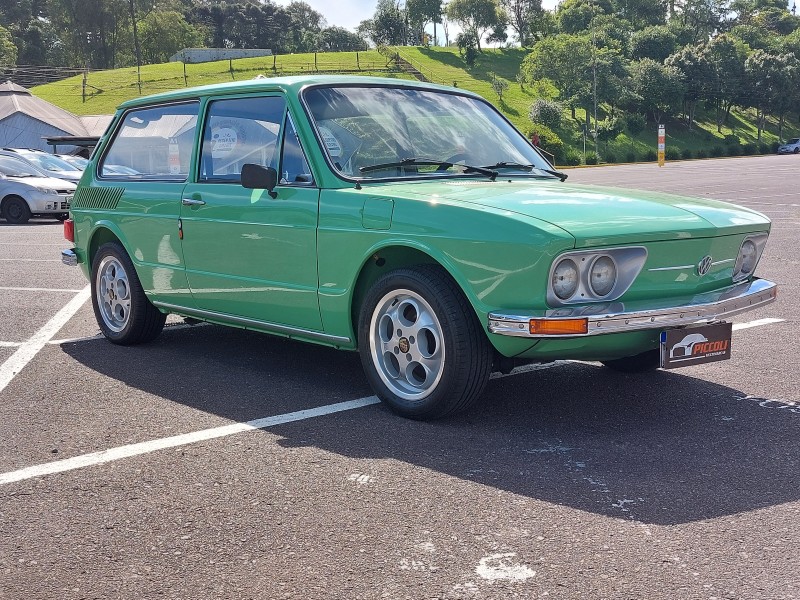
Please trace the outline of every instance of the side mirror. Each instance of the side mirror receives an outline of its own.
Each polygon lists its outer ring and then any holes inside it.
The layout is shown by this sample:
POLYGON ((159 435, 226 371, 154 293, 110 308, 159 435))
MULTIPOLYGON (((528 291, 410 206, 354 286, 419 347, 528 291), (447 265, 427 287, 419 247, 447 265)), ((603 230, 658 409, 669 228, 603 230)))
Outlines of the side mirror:
POLYGON ((278 182, 277 171, 273 168, 260 165, 247 163, 243 165, 241 175, 241 183, 244 188, 251 189, 266 189, 272 198, 276 198, 278 194, 274 190, 278 182))

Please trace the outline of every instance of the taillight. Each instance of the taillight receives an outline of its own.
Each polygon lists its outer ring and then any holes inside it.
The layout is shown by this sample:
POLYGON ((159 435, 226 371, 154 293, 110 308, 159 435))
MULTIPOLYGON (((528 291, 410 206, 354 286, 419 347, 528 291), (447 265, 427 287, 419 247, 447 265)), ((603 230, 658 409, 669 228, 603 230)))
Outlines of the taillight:
POLYGON ((71 242, 74 242, 74 221, 71 219, 66 219, 64 222, 64 235, 65 239, 71 242))

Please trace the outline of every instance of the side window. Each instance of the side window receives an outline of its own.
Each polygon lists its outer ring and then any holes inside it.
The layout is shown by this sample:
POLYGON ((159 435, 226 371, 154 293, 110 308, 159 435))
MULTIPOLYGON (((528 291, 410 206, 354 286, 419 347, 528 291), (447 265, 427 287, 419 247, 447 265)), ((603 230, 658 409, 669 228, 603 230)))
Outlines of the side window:
POLYGON ((191 160, 199 107, 198 101, 180 104, 159 106, 132 110, 126 113, 118 130, 100 162, 99 173, 102 178, 183 181, 187 179, 191 160))
POLYGON ((294 126, 291 117, 287 115, 284 131, 284 136, 281 163, 279 174, 279 180, 281 185, 309 185, 313 183, 313 177, 302 149, 294 126))
POLYGON ((243 98, 219 100, 210 103, 207 113, 201 157, 200 181, 211 182, 240 182, 242 166, 248 163, 277 167, 277 154, 276 150, 280 128, 285 110, 285 100, 278 96, 265 97, 243 98))

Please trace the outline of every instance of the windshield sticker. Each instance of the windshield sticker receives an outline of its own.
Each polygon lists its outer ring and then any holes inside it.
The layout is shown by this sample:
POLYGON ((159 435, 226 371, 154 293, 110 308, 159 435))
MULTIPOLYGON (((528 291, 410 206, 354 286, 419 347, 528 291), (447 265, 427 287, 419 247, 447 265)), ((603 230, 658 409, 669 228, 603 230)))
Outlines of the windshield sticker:
POLYGON ((325 145, 331 157, 339 158, 342 153, 342 148, 339 142, 330 130, 326 127, 320 127, 319 129, 325 145))

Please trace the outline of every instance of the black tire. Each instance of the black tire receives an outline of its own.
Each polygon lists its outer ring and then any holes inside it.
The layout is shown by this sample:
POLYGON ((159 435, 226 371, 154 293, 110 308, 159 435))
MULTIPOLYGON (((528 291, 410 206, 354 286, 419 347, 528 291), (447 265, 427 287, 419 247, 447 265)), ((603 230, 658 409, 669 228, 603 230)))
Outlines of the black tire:
POLYGON ((2 203, 3 215, 8 223, 13 224, 24 224, 28 222, 31 217, 31 211, 26 201, 18 196, 9 196, 2 203))
POLYGON ((640 373, 658 369, 660 365, 660 349, 653 349, 633 356, 617 359, 601 361, 604 366, 616 371, 626 373, 640 373))
POLYGON ((159 335, 163 328, 167 316, 154 307, 145 295, 133 264, 123 247, 117 242, 109 242, 100 247, 93 260, 91 281, 92 289, 92 303, 97 322, 104 336, 111 342, 121 345, 132 345, 151 341, 159 335))
POLYGON ((62 222, 66 221, 69 217, 69 215, 68 213, 64 213, 62 214, 56 215, 56 219, 61 222, 62 222))
POLYGON ((377 396, 395 413, 413 419, 435 419, 466 410, 480 397, 491 372, 491 354, 488 341, 471 306, 458 286, 442 268, 435 265, 419 265, 413 268, 398 269, 383 276, 370 289, 360 309, 358 333, 360 354, 364 371, 377 396))
POLYGON ((800 153, 800 147, 796 147, 793 151, 793 153, 797 154, 800 153))

